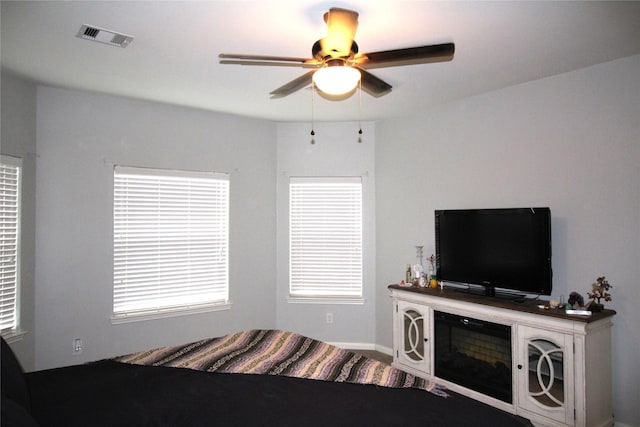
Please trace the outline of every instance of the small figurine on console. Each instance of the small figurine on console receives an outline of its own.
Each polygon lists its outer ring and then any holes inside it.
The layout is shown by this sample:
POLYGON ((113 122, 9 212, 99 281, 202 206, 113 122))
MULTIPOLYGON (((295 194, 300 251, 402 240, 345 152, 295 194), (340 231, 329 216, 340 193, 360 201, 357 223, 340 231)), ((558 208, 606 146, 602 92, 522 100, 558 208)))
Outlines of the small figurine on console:
POLYGON ((598 279, 592 285, 592 291, 587 293, 591 301, 587 305, 587 309, 593 312, 598 312, 603 310, 604 306, 601 302, 602 298, 605 301, 611 301, 612 297, 608 290, 613 286, 606 280, 605 276, 596 278, 598 279))
POLYGON ((584 306, 584 299, 582 295, 574 291, 570 293, 568 301, 567 309, 579 309, 584 306))

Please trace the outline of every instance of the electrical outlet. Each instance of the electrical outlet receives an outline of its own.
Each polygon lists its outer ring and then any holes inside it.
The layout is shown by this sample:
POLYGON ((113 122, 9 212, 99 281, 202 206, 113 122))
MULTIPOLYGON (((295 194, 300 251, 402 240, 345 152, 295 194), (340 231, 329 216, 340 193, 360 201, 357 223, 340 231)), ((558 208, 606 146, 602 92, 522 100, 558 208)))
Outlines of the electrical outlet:
POLYGON ((77 355, 82 354, 84 343, 83 345, 83 340, 79 338, 75 338, 72 343, 73 347, 72 349, 72 353, 73 355, 77 355))
POLYGON ((334 319, 333 317, 333 313, 329 312, 327 313, 326 314, 326 323, 328 324, 332 324, 334 319))

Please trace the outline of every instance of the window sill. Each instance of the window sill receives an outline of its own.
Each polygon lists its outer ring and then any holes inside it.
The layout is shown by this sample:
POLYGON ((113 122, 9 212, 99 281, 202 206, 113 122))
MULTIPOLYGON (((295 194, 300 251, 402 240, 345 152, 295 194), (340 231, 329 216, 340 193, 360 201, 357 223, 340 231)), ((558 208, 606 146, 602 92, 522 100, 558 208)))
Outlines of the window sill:
POLYGON ((309 297, 289 296, 287 300, 288 303, 320 304, 340 304, 363 305, 364 303, 364 298, 360 297, 309 297))
POLYGON ((203 306, 184 308, 180 308, 165 310, 135 312, 124 314, 113 315, 111 318, 111 324, 120 324, 144 321, 168 318, 203 313, 226 310, 230 309, 232 305, 231 301, 226 303, 212 304, 203 306))
POLYGON ((5 340, 9 344, 17 342, 22 340, 23 338, 28 332, 23 330, 9 330, 2 332, 2 336, 5 340))

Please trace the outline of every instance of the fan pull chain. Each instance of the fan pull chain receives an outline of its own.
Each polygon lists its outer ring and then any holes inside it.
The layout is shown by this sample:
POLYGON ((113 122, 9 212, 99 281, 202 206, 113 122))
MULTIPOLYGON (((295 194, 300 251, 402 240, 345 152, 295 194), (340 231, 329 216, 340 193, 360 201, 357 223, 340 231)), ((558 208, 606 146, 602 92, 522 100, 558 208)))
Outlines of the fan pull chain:
POLYGON ((315 129, 314 116, 314 101, 315 85, 312 81, 311 94, 311 130, 310 134, 311 136, 311 140, 310 142, 312 145, 315 144, 315 132, 314 127, 315 129))
POLYGON ((357 142, 362 144, 362 139, 361 135, 363 134, 362 125, 362 81, 361 78, 358 82, 359 90, 359 110, 358 112, 359 128, 358 132, 359 136, 357 142))

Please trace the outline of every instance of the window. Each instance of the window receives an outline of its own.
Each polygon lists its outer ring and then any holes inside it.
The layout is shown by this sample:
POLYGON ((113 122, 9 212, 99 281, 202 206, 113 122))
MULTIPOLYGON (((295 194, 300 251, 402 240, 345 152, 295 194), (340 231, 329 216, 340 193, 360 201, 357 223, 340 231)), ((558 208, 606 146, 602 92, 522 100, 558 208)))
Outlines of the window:
POLYGON ((323 178, 294 177, 290 179, 290 294, 291 298, 358 300, 362 299, 362 181, 359 177, 323 178))
POLYGON ((228 175, 202 172, 169 171, 115 166, 114 172, 114 299, 113 303, 114 321, 129 316, 139 317, 160 316, 188 310, 210 310, 228 303, 228 238, 229 182, 228 175))
POLYGON ((21 159, 2 155, 0 159, 0 328, 3 332, 16 331, 19 326, 19 309, 20 261, 20 240, 21 172, 22 166, 21 159))

